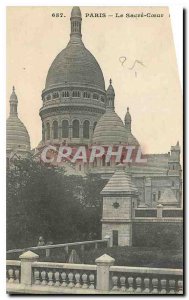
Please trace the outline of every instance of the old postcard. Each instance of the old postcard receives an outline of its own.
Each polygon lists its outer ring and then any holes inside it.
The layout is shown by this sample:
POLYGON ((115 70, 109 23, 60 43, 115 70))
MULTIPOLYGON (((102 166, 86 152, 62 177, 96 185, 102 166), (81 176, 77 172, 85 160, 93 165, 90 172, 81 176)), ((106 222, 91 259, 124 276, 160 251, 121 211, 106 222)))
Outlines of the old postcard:
POLYGON ((93 294, 97 295, 150 294, 183 294, 183 139, 183 102, 181 81, 178 70, 171 19, 172 15, 168 7, 143 6, 139 7, 98 7, 8 6, 7 11, 7 120, 6 129, 7 139, 6 148, 7 172, 7 294, 93 294))

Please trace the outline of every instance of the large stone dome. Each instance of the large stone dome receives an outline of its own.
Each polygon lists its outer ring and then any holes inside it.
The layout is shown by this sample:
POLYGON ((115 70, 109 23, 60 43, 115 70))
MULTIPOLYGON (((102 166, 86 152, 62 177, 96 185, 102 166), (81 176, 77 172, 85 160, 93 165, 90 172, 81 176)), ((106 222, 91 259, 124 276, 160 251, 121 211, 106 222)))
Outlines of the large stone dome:
POLYGON ((81 23, 82 19, 81 12, 79 7, 73 7, 70 20, 71 22, 71 29, 70 40, 66 48, 61 51, 56 57, 50 67, 47 75, 45 89, 47 90, 55 87, 84 87, 93 88, 98 90, 105 91, 105 84, 103 75, 100 67, 98 63, 92 54, 85 47, 82 41, 81 27, 81 23))
POLYGON ((24 150, 29 151, 30 149, 30 138, 27 130, 25 126, 17 116, 9 116, 9 119, 8 117, 6 125, 7 145, 7 150, 24 150))
POLYGON ((97 124, 93 135, 92 142, 93 144, 102 145, 109 145, 114 144, 112 145, 126 144, 127 142, 127 135, 126 130, 122 121, 115 111, 110 109, 107 109, 106 113, 101 117, 97 124))
POLYGON ((40 110, 40 114, 42 122, 42 140, 44 144, 51 142, 61 143, 66 140, 68 144, 76 145, 81 144, 89 144, 96 124, 100 117, 105 113, 106 103, 106 94, 104 78, 102 71, 96 59, 84 45, 82 40, 81 27, 82 19, 81 12, 79 7, 73 7, 70 18, 71 30, 69 43, 55 58, 50 67, 47 75, 45 88, 42 92, 42 98, 43 104, 40 110))
POLYGON ((80 87, 88 87, 104 91, 105 89, 105 84, 103 75, 100 67, 98 63, 92 54, 86 49, 81 40, 77 43, 71 43, 73 42, 68 43, 67 47, 60 52, 56 57, 50 67, 48 73, 46 80, 46 84, 45 89, 50 89, 54 87, 60 87, 58 86, 65 87, 69 86, 80 87))

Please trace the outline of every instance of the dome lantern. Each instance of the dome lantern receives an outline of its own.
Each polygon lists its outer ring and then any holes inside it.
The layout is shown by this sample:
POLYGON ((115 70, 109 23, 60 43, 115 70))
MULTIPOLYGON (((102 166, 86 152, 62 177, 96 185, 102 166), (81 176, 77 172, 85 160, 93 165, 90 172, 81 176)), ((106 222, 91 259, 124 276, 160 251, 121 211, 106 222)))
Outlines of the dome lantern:
POLYGON ((17 115, 17 109, 18 101, 17 96, 15 92, 15 87, 13 86, 12 90, 12 94, 11 94, 9 102, 10 104, 10 115, 18 116, 17 115))
POLYGON ((70 19, 71 23, 71 29, 70 40, 71 42, 79 39, 80 41, 82 36, 81 31, 81 24, 82 20, 80 8, 75 6, 75 7, 72 8, 71 17, 70 19))
POLYGON ((127 112, 125 116, 125 127, 128 132, 131 132, 131 120, 132 122, 131 116, 129 111, 129 107, 127 107, 127 112))

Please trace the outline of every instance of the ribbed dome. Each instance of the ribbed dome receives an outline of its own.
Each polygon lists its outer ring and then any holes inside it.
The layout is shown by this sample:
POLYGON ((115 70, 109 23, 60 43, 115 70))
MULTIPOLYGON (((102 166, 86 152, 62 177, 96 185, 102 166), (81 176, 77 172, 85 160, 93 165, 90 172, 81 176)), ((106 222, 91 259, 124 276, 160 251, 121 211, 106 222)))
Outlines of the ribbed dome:
POLYGON ((108 109, 105 114, 101 117, 96 126, 93 136, 92 140, 93 144, 106 145, 112 144, 117 145, 121 143, 122 144, 126 144, 127 142, 126 130, 122 121, 119 116, 115 113, 115 111, 108 109))
POLYGON ((82 43, 69 43, 67 47, 59 53, 53 62, 48 72, 45 89, 49 89, 53 87, 62 86, 67 86, 90 87, 98 89, 105 91, 105 85, 104 78, 102 72, 98 63, 94 57, 85 47, 82 43))
POLYGON ((23 123, 21 121, 17 116, 9 116, 9 119, 8 117, 6 125, 7 145, 7 150, 25 150, 29 151, 30 149, 30 138, 27 130, 23 123))
POLYGON ((137 139, 135 138, 131 132, 127 132, 126 136, 127 142, 128 145, 139 146, 139 143, 137 139))

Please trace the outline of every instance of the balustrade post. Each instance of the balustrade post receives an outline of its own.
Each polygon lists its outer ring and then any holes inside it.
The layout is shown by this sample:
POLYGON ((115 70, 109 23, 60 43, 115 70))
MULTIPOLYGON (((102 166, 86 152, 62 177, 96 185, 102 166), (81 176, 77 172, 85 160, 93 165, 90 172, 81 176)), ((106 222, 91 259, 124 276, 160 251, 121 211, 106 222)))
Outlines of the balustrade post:
POLYGON ((109 291, 111 288, 110 268, 114 263, 115 261, 115 259, 106 254, 103 255, 95 260, 95 261, 97 265, 97 289, 103 291, 109 291))
POLYGON ((21 284, 28 285, 32 285, 32 264, 33 262, 38 260, 39 257, 40 256, 30 251, 28 251, 19 256, 19 257, 21 261, 21 284))
POLYGON ((157 218, 162 218, 163 210, 163 205, 162 204, 158 204, 157 207, 157 218))

